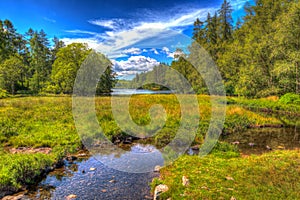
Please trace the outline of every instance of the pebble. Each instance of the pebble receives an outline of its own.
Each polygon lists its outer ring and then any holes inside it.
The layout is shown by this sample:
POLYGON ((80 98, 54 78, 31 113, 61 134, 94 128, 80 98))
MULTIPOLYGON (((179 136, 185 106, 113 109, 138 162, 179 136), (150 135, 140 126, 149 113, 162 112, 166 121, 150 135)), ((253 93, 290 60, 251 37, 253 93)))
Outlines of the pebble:
POLYGON ((168 186, 166 185, 161 184, 155 187, 154 195, 154 198, 152 199, 157 200, 158 198, 158 197, 160 194, 165 192, 169 190, 168 186))
POLYGON ((234 181, 234 179, 232 177, 228 176, 224 179, 234 181))
POLYGON ((6 196, 1 199, 3 200, 20 200, 25 196, 22 194, 15 196, 6 196))
POLYGON ((182 185, 184 186, 188 186, 189 184, 189 179, 185 176, 183 176, 182 179, 182 185))
POLYGON ((68 195, 66 199, 69 200, 77 198, 77 195, 73 194, 69 194, 71 195, 68 195))
POLYGON ((156 167, 155 165, 154 172, 159 172, 161 168, 161 166, 157 165, 156 167))

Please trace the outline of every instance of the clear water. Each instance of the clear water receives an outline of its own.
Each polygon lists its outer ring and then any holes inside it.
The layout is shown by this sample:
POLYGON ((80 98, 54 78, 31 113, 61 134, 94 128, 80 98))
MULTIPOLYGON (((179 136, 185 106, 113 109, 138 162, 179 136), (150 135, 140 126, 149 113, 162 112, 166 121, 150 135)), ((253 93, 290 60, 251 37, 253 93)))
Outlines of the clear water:
MULTIPOLYGON (((144 173, 129 173, 115 170, 106 166, 97 159, 97 156, 92 156, 88 158, 75 161, 71 164, 66 161, 65 166, 50 173, 38 186, 35 190, 28 193, 23 199, 65 199, 68 195, 73 194, 77 196, 77 199, 89 200, 96 199, 108 199, 106 200, 115 199, 151 199, 150 189, 149 185, 153 178, 160 174, 154 172, 144 173), (91 170, 91 168, 95 168, 95 170, 91 170)), ((150 148, 155 150, 154 146, 137 144, 132 146, 130 151, 139 154, 143 154, 150 148)), ((123 165, 126 165, 125 161, 123 165)))

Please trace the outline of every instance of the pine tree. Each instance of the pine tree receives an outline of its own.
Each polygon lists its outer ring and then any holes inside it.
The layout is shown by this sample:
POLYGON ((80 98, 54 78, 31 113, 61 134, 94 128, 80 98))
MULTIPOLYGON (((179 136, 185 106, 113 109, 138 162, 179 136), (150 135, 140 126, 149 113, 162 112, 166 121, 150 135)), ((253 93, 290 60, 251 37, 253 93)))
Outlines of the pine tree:
POLYGON ((232 29, 233 31, 232 24, 233 23, 232 14, 233 10, 230 4, 227 0, 224 0, 223 5, 222 3, 221 9, 218 10, 219 16, 219 23, 220 27, 219 28, 221 41, 224 42, 228 41, 232 39, 232 29))

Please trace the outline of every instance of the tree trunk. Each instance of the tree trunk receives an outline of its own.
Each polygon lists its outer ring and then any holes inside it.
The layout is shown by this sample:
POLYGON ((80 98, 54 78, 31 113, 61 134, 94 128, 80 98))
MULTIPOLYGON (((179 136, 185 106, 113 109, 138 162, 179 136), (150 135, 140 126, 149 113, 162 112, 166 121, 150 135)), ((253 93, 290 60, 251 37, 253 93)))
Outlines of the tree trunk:
POLYGON ((298 72, 299 68, 298 70, 299 66, 299 62, 296 62, 296 73, 295 71, 296 75, 296 94, 299 94, 299 83, 300 85, 299 78, 299 70, 298 72))
POLYGON ((11 91, 12 95, 15 95, 15 85, 13 81, 11 84, 11 91))

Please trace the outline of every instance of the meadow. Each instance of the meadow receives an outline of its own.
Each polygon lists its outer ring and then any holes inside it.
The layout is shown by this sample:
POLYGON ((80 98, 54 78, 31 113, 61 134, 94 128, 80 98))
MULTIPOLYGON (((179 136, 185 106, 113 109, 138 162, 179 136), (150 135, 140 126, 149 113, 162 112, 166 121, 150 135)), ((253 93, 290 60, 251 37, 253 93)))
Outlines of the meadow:
MULTIPOLYGON (((68 96, 50 96, 48 97, 24 97, 6 98, 0 99, 0 190, 2 195, 6 192, 13 192, 32 184, 34 184, 52 167, 67 155, 77 152, 83 148, 80 138, 76 130, 72 113, 72 98, 68 96), (24 148, 32 149, 49 148, 50 152, 36 152, 30 151, 21 153, 12 151, 24 148)), ((151 120, 149 112, 149 108, 153 105, 160 104, 166 109, 166 122, 162 129, 157 131, 154 136, 149 138, 148 142, 153 144, 159 148, 164 146, 170 142, 175 135, 181 120, 180 106, 181 106, 174 95, 136 95, 131 97, 129 111, 133 120, 136 124, 143 125, 149 124, 151 120)), ((226 118, 223 131, 224 134, 233 134, 237 132, 243 131, 253 125, 280 125, 284 122, 275 116, 251 111, 245 106, 260 100, 250 100, 246 101, 235 97, 233 100, 229 99, 226 111, 226 118), (239 101, 244 101, 241 105, 239 101)), ((126 130, 121 130, 114 119, 111 108, 111 97, 97 97, 95 103, 97 117, 105 135, 112 141, 118 138, 127 138, 126 130)), ((211 112, 210 96, 200 95, 197 97, 199 105, 200 115, 200 122, 196 136, 193 145, 202 143, 210 122, 211 112)), ((283 157, 284 160, 291 165, 297 161, 299 154, 295 152, 290 153, 273 154, 263 157, 253 158, 260 162, 266 162, 275 156, 283 157)), ((162 173, 164 177, 179 165, 184 161, 184 166, 188 166, 197 161, 194 157, 184 156, 174 166, 162 173), (187 164, 190 160, 191 164, 187 164)), ((205 161, 199 161, 199 165, 206 161, 212 162, 216 166, 221 166, 225 159, 212 155, 207 157, 205 161)), ((273 99, 271 100, 261 100, 270 104, 278 104, 287 109, 291 107, 273 99)), ((240 160, 238 157, 233 157, 233 163, 251 166, 249 161, 240 160)), ((295 104, 292 111, 288 111, 300 114, 300 106, 295 104)), ((298 120, 285 120, 285 125, 295 125, 298 120)), ((173 194, 178 196, 182 189, 180 189, 173 194)), ((173 183, 179 177, 175 173, 173 183)), ((276 164, 284 166, 285 162, 276 164)), ((170 179, 165 179, 168 184, 170 179)), ((295 171, 300 172, 298 167, 295 171)), ((228 164, 228 169, 232 167, 228 164)), ((208 171, 211 166, 207 166, 208 171)), ((227 170, 227 168, 222 168, 222 170, 227 170)))

